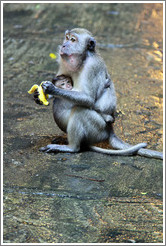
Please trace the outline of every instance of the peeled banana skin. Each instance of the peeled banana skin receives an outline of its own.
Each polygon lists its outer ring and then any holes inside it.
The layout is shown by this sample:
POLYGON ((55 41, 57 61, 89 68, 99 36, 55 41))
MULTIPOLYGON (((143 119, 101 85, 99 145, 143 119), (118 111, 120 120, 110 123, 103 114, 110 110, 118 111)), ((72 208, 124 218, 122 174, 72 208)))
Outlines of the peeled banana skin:
POLYGON ((37 84, 33 85, 29 91, 27 92, 30 94, 34 93, 36 89, 37 91, 38 89, 39 96, 38 97, 41 102, 45 105, 47 105, 45 106, 49 105, 49 103, 46 98, 48 98, 48 95, 43 92, 42 83, 44 82, 42 82, 39 87, 37 84))

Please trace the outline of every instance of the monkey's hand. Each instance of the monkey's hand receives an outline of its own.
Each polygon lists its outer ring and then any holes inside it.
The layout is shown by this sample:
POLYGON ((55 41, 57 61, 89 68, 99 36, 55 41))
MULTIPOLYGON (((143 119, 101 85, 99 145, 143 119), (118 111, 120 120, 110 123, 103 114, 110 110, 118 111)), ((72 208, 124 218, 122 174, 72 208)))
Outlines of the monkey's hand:
POLYGON ((47 94, 54 95, 56 90, 56 87, 58 89, 53 83, 49 81, 44 81, 41 85, 45 94, 47 94))
POLYGON ((36 84, 33 86, 32 87, 28 92, 30 94, 32 94, 34 91, 34 99, 36 103, 41 105, 43 104, 47 106, 48 104, 49 106, 49 102, 47 101, 48 95, 44 93, 42 86, 42 84, 45 82, 43 82, 39 85, 41 86, 36 85, 36 84))
POLYGON ((39 98, 39 92, 37 88, 34 92, 33 97, 33 98, 35 102, 36 103, 40 105, 43 105, 43 101, 42 103, 41 100, 39 98))
POLYGON ((94 106, 94 102, 95 100, 85 93, 80 91, 67 90, 56 87, 53 83, 49 81, 45 81, 42 85, 42 87, 44 91, 44 93, 49 94, 54 96, 58 96, 62 98, 66 99, 75 104, 82 106, 88 107, 92 107, 94 106))

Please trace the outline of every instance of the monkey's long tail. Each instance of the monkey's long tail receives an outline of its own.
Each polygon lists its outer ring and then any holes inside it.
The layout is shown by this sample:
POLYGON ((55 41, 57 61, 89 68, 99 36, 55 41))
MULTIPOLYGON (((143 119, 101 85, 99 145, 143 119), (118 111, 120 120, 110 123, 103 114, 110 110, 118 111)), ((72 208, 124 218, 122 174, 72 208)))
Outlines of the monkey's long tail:
MULTIPOLYGON (((116 149, 120 150, 124 150, 129 148, 133 145, 128 144, 123 141, 118 137, 117 137, 115 133, 112 133, 109 140, 111 146, 116 149)), ((148 149, 140 148, 137 152, 138 155, 146 157, 159 159, 163 159, 163 153, 161 152, 156 151, 148 149)))
POLYGON ((122 150, 117 150, 107 149, 103 149, 99 147, 94 146, 90 146, 90 149, 93 151, 105 154, 114 155, 122 156, 122 155, 124 156, 125 155, 127 156, 132 155, 138 152, 138 150, 147 146, 147 144, 145 143, 141 143, 133 146, 131 146, 122 150))

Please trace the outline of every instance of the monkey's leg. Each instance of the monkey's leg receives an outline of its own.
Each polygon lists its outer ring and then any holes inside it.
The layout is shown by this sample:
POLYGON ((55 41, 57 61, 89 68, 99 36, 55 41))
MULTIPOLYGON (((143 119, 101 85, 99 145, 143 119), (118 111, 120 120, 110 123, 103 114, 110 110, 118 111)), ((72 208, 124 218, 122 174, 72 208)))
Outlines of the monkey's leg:
POLYGON ((104 119, 103 118, 100 114, 93 110, 83 108, 79 107, 76 107, 73 111, 73 115, 69 121, 68 128, 67 127, 69 145, 75 147, 73 148, 79 149, 82 144, 87 145, 84 147, 89 147, 90 149, 91 150, 106 154, 113 155, 132 155, 136 153, 141 148, 143 148, 147 146, 147 144, 143 143, 128 147, 127 149, 121 150, 109 150, 91 146, 91 145, 104 140, 108 139, 109 135, 109 130, 108 132, 107 126, 104 119))
MULTIPOLYGON (((111 146, 116 149, 123 150, 127 149, 128 148, 132 147, 133 146, 123 141, 118 137, 116 135, 113 131, 113 128, 110 135, 110 137, 109 141, 111 146)), ((138 155, 146 157, 159 159, 163 159, 163 153, 161 152, 156 151, 148 149, 142 148, 140 148, 137 153, 138 155)))
MULTIPOLYGON (((68 136, 68 139, 69 145, 50 144, 44 147, 40 148, 40 152, 41 151, 48 153, 54 152, 55 153, 60 152, 64 152, 75 153, 79 152, 80 148, 79 135, 75 131, 71 133, 72 139, 72 141, 68 136)), ((68 122, 71 121, 70 116, 71 110, 68 109, 64 107, 63 102, 59 101, 56 98, 54 101, 54 116, 55 120, 59 127, 63 130, 64 127, 65 131, 66 132, 70 132, 70 130, 68 126, 69 125, 68 122), (59 110, 57 106, 57 105, 59 105, 59 110)), ((77 124, 77 122, 73 122, 75 123, 76 126, 77 124)), ((70 135, 69 133, 68 135, 70 135)))

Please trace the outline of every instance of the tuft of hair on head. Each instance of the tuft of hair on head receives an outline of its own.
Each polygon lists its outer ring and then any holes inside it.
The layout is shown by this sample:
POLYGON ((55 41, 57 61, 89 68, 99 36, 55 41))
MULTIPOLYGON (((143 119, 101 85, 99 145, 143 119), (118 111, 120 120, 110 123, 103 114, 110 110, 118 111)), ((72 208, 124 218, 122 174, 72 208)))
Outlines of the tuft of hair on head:
POLYGON ((87 30, 88 29, 80 28, 75 28, 70 31, 71 33, 74 32, 78 34, 85 34, 85 33, 91 36, 92 36, 92 33, 87 30))

